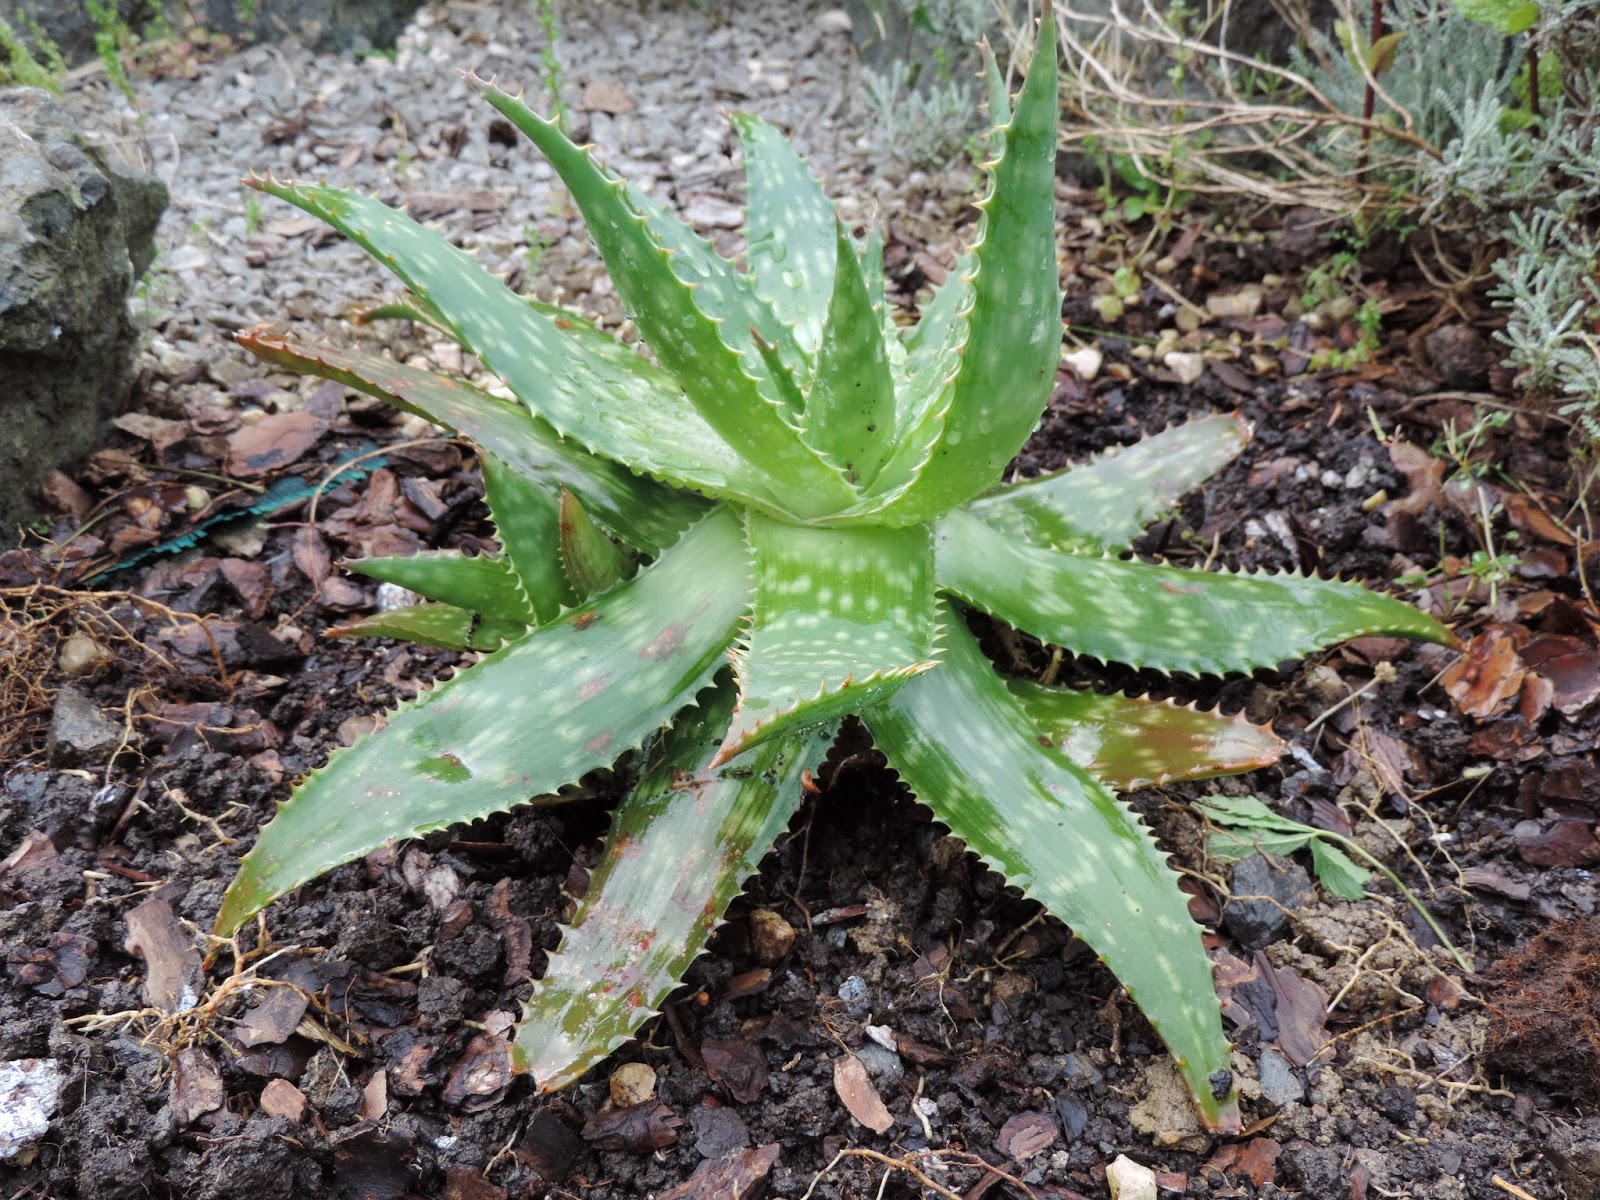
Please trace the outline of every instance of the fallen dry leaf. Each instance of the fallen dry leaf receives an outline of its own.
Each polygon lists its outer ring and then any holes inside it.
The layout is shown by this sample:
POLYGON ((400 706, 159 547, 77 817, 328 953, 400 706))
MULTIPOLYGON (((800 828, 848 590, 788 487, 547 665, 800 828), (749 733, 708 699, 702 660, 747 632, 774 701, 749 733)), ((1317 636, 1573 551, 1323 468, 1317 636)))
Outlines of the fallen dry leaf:
POLYGON ((834 1062, 834 1084, 836 1092, 855 1121, 877 1133, 884 1133, 893 1126, 894 1120, 871 1081, 865 1066, 852 1054, 847 1054, 834 1062))
POLYGON ((502 1099, 511 1079, 511 1060, 509 1046, 502 1040, 480 1034, 473 1037, 451 1071, 442 1098, 447 1105, 463 1105, 470 1111, 478 1111, 496 1104, 502 1099))
POLYGON ((723 1087, 735 1102, 743 1104, 753 1103, 759 1098, 769 1078, 769 1070, 765 1056, 753 1043, 741 1041, 722 1041, 708 1040, 701 1043, 701 1051, 708 1074, 713 1082, 723 1087))
POLYGON ((1404 441, 1390 441, 1388 447, 1392 464, 1407 477, 1408 495, 1388 502, 1385 512, 1418 515, 1430 505, 1441 502, 1440 487, 1444 478, 1445 464, 1420 447, 1404 441))
POLYGON ((683 1120, 659 1100, 652 1100, 645 1103, 598 1113, 588 1119, 582 1129, 582 1138, 602 1150, 621 1150, 633 1153, 650 1153, 674 1144, 678 1139, 678 1132, 683 1120))
POLYGON ((1576 716, 1600 697, 1600 655, 1593 646, 1576 637, 1556 635, 1541 635, 1530 640, 1519 653, 1522 664, 1550 682, 1551 690, 1549 702, 1565 716, 1576 716))
POLYGON ((252 425, 245 425, 228 437, 227 472, 241 478, 256 478, 291 465, 314 446, 328 427, 328 423, 311 411, 300 410, 269 415, 252 425))
POLYGON ((31 830, 23 840, 0 864, 0 877, 13 870, 25 870, 59 857, 58 852, 50 838, 39 830, 31 830))
POLYGON ((506 1200, 506 1192, 486 1179, 479 1171, 463 1167, 454 1167, 447 1173, 444 1200, 506 1200))
POLYGON ((1485 720, 1508 711, 1521 689, 1526 670, 1518 654, 1509 631, 1504 626, 1493 626, 1473 638, 1462 657, 1445 670, 1439 682, 1463 714, 1485 720))
POLYGON ((1579 541, 1572 532, 1550 515, 1530 496, 1517 492, 1508 491, 1501 498, 1502 506, 1513 526, 1522 533, 1565 546, 1574 546, 1579 541))

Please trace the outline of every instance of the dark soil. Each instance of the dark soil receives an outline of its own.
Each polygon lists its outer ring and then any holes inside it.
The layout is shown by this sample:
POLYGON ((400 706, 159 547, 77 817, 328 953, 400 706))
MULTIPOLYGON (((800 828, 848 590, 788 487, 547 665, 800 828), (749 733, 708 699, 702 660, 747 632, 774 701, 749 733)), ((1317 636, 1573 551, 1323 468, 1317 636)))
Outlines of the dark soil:
MULTIPOLYGON (((236 861, 293 779, 451 666, 452 655, 318 635, 373 605, 373 585, 332 572, 330 556, 491 542, 470 456, 448 443, 389 450, 386 464, 321 494, 272 512, 264 532, 149 560, 90 590, 76 580, 188 524, 185 469, 215 470, 227 430, 163 401, 190 429, 163 449, 118 434, 78 479, 109 516, 54 557, 36 547, 3 560, 8 610, 0 849, 20 851, 0 867, 0 1060, 52 1059, 66 1074, 50 1133, 0 1173, 3 1197, 430 1197, 675 1196, 1105 1196, 1107 1166, 1125 1154, 1156 1169, 1163 1197, 1594 1196, 1596 1072, 1595 1024, 1593 925, 1550 925, 1596 914, 1595 619, 1578 567, 1587 546, 1558 528, 1570 494, 1562 427, 1523 411, 1472 453, 1508 501, 1491 528, 1522 560, 1491 592, 1466 571, 1483 538, 1471 498, 1423 454, 1450 421, 1472 424, 1472 397, 1444 387, 1419 349, 1439 302, 1391 281, 1388 343, 1372 362, 1342 373, 1306 373, 1311 352, 1352 338, 1272 317, 1234 320, 1242 353, 1186 388, 1127 340, 1102 339, 1108 367, 1088 386, 1066 372, 1044 423, 1016 465, 1025 474, 1056 467, 1202 412, 1239 409, 1256 429, 1245 455, 1150 531, 1138 550, 1190 566, 1297 568, 1378 582, 1425 574, 1423 598, 1477 654, 1441 681, 1456 652, 1372 638, 1252 679, 1178 681, 1067 661, 1063 680, 1177 696, 1269 719, 1295 749, 1280 765, 1220 786, 1357 838, 1400 872, 1480 969, 1463 974, 1385 882, 1357 905, 1305 891, 1281 919, 1241 913, 1186 801, 1219 785, 1158 788, 1134 798, 1194 882, 1196 915, 1211 925, 1250 1130, 1222 1141, 1195 1130, 1156 1037, 1090 952, 973 860, 908 800, 858 730, 847 731, 800 816, 676 1000, 617 1060, 655 1068, 653 1105, 606 1112, 612 1063, 553 1100, 487 1071, 493 1035, 516 1010, 605 826, 609 780, 565 807, 521 811, 373 854, 297 891, 230 947, 201 939, 236 861), (854 1122, 834 1089, 840 1043, 859 1051, 897 1124, 880 1137, 854 1122), (746 916, 775 909, 799 934, 780 962, 758 962, 746 916), (314 996, 303 1017, 268 1012, 288 988, 239 985, 246 969, 314 996), (876 1046, 866 1025, 892 1027, 897 1051, 876 1046), (188 997, 163 1014, 160 981, 188 997)), ((1284 233, 1206 237, 1171 277, 1194 301, 1272 269, 1293 277, 1319 250, 1284 233)), ((263 482, 401 440, 384 414, 337 391, 319 393, 321 439, 263 482)), ((1039 672, 1050 656, 1025 638, 983 627, 1001 669, 1039 672)), ((1068 321, 1093 326, 1087 279, 1070 263, 1068 321)), ((1156 329, 1163 296, 1150 290, 1122 330, 1156 329)), ((1511 404, 1510 381, 1496 374, 1478 400, 1511 404)), ((58 537, 82 524, 86 509, 61 515, 58 537)))

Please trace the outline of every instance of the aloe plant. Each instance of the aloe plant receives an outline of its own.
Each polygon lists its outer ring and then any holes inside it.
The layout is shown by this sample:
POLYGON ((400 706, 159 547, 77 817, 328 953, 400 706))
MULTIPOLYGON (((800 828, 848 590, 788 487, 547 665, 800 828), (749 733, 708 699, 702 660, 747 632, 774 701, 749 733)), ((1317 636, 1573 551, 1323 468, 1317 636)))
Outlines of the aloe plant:
POLYGON ((1050 400, 1062 347, 1054 228, 1056 51, 1049 17, 1013 108, 991 60, 992 158, 974 244, 911 327, 899 328, 884 301, 879 238, 854 238, 786 140, 756 117, 735 117, 749 180, 749 244, 742 270, 493 82, 467 80, 546 155, 572 194, 651 358, 573 314, 517 296, 442 237, 375 200, 321 185, 249 181, 336 226, 400 276, 411 297, 378 313, 426 321, 458 340, 505 382, 516 402, 360 351, 314 348, 262 330, 240 339, 263 359, 339 380, 455 431, 477 445, 503 554, 367 560, 357 570, 414 589, 426 602, 342 629, 488 652, 307 777, 261 833, 225 897, 216 928, 227 935, 280 895, 380 845, 528 803, 555 803, 568 786, 634 752, 605 857, 529 1001, 508 1053, 545 1090, 568 1084, 629 1038, 666 999, 795 809, 842 718, 856 713, 907 787, 985 861, 1067 923, 1106 962, 1162 1035, 1210 1126, 1237 1129, 1240 1117, 1208 959, 1166 856, 1118 792, 1174 778, 1245 770, 1276 759, 1279 740, 1244 720, 1142 699, 1073 691, 1002 677, 983 655, 963 613, 976 609, 1081 655, 1188 675, 1269 666, 1348 637, 1381 632, 1447 642, 1444 628, 1401 602, 1344 582, 1302 576, 1191 571, 1120 558, 1142 526, 1239 452, 1249 432, 1235 415, 1207 415, 1077 469, 1001 487, 1002 474, 1050 400))

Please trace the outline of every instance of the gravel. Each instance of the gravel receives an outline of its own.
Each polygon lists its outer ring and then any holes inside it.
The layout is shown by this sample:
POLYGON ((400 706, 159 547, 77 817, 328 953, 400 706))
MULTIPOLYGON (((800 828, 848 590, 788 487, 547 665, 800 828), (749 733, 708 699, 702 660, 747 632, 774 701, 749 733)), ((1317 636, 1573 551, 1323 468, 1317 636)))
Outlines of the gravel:
MULTIPOLYGON (((160 227, 158 260, 140 293, 148 334, 142 364, 150 378, 143 404, 153 410, 256 401, 244 384, 266 375, 290 390, 272 397, 274 407, 292 406, 311 386, 258 365, 231 343, 231 332, 274 321, 307 336, 384 345, 402 359, 438 358, 443 346, 401 342, 413 334, 405 323, 358 329, 348 319, 357 309, 398 295, 398 284, 354 247, 283 202, 248 191, 238 181, 252 172, 326 181, 425 209, 439 227, 516 286, 616 322, 615 300, 579 220, 548 165, 464 85, 463 68, 525 88, 535 108, 549 109, 538 23, 514 5, 443 4, 423 7, 390 56, 315 56, 293 43, 260 45, 199 65, 193 78, 137 78, 137 109, 97 75, 78 80, 67 99, 87 124, 119 139, 124 151, 169 184, 173 199, 160 227)), ((743 0, 733 5, 594 3, 559 5, 561 86, 575 138, 595 143, 604 162, 684 214, 727 253, 739 249, 743 182, 726 109, 754 111, 791 134, 852 223, 902 209, 905 192, 963 195, 969 178, 960 168, 947 189, 924 177, 893 181, 876 173, 866 117, 856 101, 858 68, 842 10, 784 0, 743 0)))

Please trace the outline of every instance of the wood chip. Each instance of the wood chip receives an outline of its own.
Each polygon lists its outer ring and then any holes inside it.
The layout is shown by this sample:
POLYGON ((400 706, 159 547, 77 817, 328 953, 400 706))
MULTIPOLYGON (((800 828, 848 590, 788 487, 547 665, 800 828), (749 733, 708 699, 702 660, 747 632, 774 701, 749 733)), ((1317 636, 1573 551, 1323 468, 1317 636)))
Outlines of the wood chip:
POLYGON ((261 1094, 259 1105, 262 1112, 271 1117, 285 1117, 297 1123, 302 1117, 307 1103, 305 1095, 293 1084, 286 1079, 273 1079, 266 1084, 261 1094))
POLYGON ((0 864, 0 876, 15 870, 25 870, 59 857, 58 852, 50 838, 39 830, 31 830, 22 841, 0 864))
POLYGON ((146 961, 146 972, 143 993, 148 1004, 170 1015, 186 1011, 198 1003, 201 974, 201 957, 195 946, 193 936, 182 929, 169 903, 157 895, 152 897, 127 913, 125 949, 146 961))
POLYGON ((865 1066, 853 1055, 847 1054, 834 1062, 834 1084, 836 1092, 855 1121, 876 1133, 884 1133, 893 1126, 894 1120, 871 1081, 865 1066))
POLYGON ((1205 1165, 1207 1171, 1217 1171, 1225 1174, 1243 1176, 1259 1187, 1275 1182, 1276 1161, 1282 1148, 1275 1140, 1262 1137, 1245 1142, 1225 1145, 1205 1165))
POLYGON ((1005 1157, 1020 1162, 1033 1158, 1055 1143, 1059 1130, 1058 1123, 1054 1117, 1039 1112, 1027 1112, 1013 1115, 1004 1123, 995 1141, 995 1149, 1005 1157))
POLYGON ((615 115, 631 111, 636 107, 633 97, 625 88, 616 83, 596 81, 585 86, 581 94, 579 107, 585 110, 605 113, 615 115))
POLYGON ((305 1015, 309 1004, 309 998, 297 988, 285 986, 269 988, 260 1004, 247 1013, 235 1029, 235 1039, 244 1046, 253 1047, 264 1044, 282 1044, 292 1035, 305 1015))
POLYGON ((174 1119, 180 1128, 188 1125, 200 1116, 222 1108, 226 1100, 226 1093, 220 1069, 208 1051, 201 1047, 191 1046, 178 1051, 174 1061, 170 1103, 174 1119))
POLYGON ((659 1194, 659 1200, 757 1200, 767 1192, 770 1171, 779 1158, 780 1146, 775 1142, 727 1155, 704 1162, 688 1180, 659 1194))
POLYGON ((363 1089, 363 1099, 360 1110, 360 1118, 365 1121, 378 1121, 384 1117, 388 1109, 387 1072, 382 1068, 378 1068, 363 1089))

